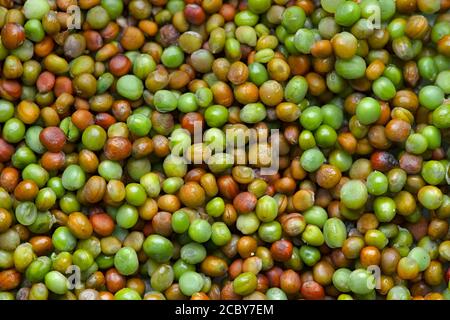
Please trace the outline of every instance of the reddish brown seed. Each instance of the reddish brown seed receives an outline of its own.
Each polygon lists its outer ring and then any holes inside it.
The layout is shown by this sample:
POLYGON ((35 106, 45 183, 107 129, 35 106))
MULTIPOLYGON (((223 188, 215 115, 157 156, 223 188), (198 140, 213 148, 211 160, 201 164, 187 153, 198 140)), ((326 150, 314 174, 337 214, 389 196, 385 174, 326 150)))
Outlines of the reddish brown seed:
POLYGON ((219 190, 220 194, 227 199, 231 200, 232 199, 238 195, 239 191, 239 187, 238 185, 233 179, 230 175, 223 175, 225 176, 221 176, 217 181, 217 183, 219 190))
POLYGON ((7 291, 12 290, 19 286, 21 279, 21 273, 20 273, 14 269, 8 269, 10 270, 5 270, 0 272, 0 290, 3 291, 7 291))
POLYGON ((109 138, 106 142, 104 147, 104 151, 105 155, 109 160, 118 161, 128 158, 131 154, 132 150, 132 145, 130 141, 126 138, 122 137, 112 137, 114 138, 109 138))
POLYGON ((14 190, 14 197, 19 201, 29 201, 34 200, 39 190, 39 189, 35 182, 31 180, 22 180, 17 186, 14 190))
POLYGON ((63 148, 66 142, 66 137, 64 133, 60 128, 56 127, 48 127, 44 129, 40 133, 39 137, 40 141, 48 151, 53 152, 60 152, 63 148))
POLYGON ((233 282, 229 281, 225 283, 221 291, 220 295, 220 299, 223 300, 240 300, 241 298, 241 296, 235 293, 233 287, 233 282))
POLYGON ((414 223, 410 223, 406 225, 406 227, 411 233, 416 242, 417 241, 418 241, 427 235, 428 231, 428 222, 426 218, 422 217, 418 222, 414 223))
POLYGON ((120 274, 119 274, 115 268, 111 268, 105 273, 106 286, 109 292, 114 293, 120 290, 125 287, 126 283, 126 278, 120 274))
POLYGON ((290 177, 283 177, 274 181, 274 186, 277 193, 288 194, 288 195, 293 193, 297 186, 295 180, 290 177))
POLYGON ((286 214, 282 215, 279 219, 280 224, 281 223, 283 231, 288 235, 293 237, 298 235, 303 231, 306 224, 304 218, 301 214, 297 213, 288 213, 290 214, 286 214))
POLYGON ((113 102, 112 108, 112 112, 115 118, 119 121, 121 121, 125 122, 130 114, 131 114, 131 107, 130 103, 126 100, 117 100, 113 102))
POLYGON ((292 294, 299 293, 302 285, 301 284, 301 279, 297 272, 293 270, 290 269, 283 272, 280 277, 280 286, 283 291, 287 294, 292 294))
POLYGON ((189 112, 182 117, 181 122, 181 126, 192 134, 194 134, 195 127, 196 128, 203 128, 204 126, 204 118, 200 113, 196 112, 189 112))
POLYGON ((334 187, 340 180, 342 176, 340 171, 336 166, 327 164, 323 164, 319 169, 316 174, 316 178, 317 184, 323 188, 330 189, 334 187))
POLYGON ((50 254, 53 248, 52 239, 48 236, 33 236, 29 241, 32 246, 34 252, 39 256, 46 255, 50 254))
POLYGON ((114 220, 107 214, 105 213, 99 213, 95 214, 90 217, 90 221, 93 227, 94 232, 99 235, 105 237, 111 235, 114 230, 115 226, 114 220))
POLYGON ((270 249, 273 259, 277 261, 284 262, 289 260, 292 254, 293 250, 293 246, 291 242, 287 240, 282 239, 277 241, 272 244, 270 249))
POLYGON ((181 187, 178 196, 181 202, 186 206, 192 208, 197 208, 203 205, 205 201, 205 191, 197 182, 189 181, 181 187))
POLYGON ((22 87, 20 83, 16 80, 4 79, 0 79, 0 96, 4 99, 11 101, 16 100, 20 98, 22 93, 22 87))
POLYGON ((256 196, 252 193, 248 192, 244 192, 240 193, 235 197, 233 201, 233 205, 238 212, 242 214, 251 212, 255 209, 257 201, 257 200, 256 196))
POLYGON ((379 265, 381 260, 381 254, 377 247, 372 246, 368 246, 363 248, 360 252, 360 260, 361 264, 365 267, 367 267, 371 265, 379 265))
POLYGON ((398 166, 398 162, 396 158, 391 153, 383 151, 377 151, 372 154, 370 159, 373 170, 377 170, 382 172, 386 172, 397 166, 398 166))
POLYGON ((319 300, 324 298, 325 294, 324 288, 321 285, 314 281, 308 281, 304 283, 303 284, 301 288, 301 293, 304 298, 308 300, 319 300))
POLYGON ((267 271, 266 274, 267 277, 269 281, 269 286, 272 287, 280 287, 280 278, 283 271, 280 267, 276 266, 267 271))
POLYGON ((203 8, 196 4, 189 4, 185 7, 184 11, 184 15, 187 21, 192 24, 196 25, 200 25, 203 24, 206 18, 205 12, 204 12, 203 8))
POLYGON ((89 110, 79 109, 73 113, 71 117, 72 121, 77 128, 83 131, 85 129, 89 126, 94 124, 94 117, 91 112, 87 111, 89 110))
POLYGON ((246 258, 250 257, 254 255, 257 249, 258 244, 256 239, 250 236, 243 236, 238 240, 237 245, 237 250, 239 254, 242 258, 246 258))
POLYGON ((99 32, 92 30, 88 30, 83 33, 83 35, 86 40, 86 47, 88 50, 93 52, 99 50, 103 45, 103 40, 101 35, 99 32))
POLYGON ((11 158, 15 151, 15 148, 11 145, 1 138, 0 139, 0 161, 1 163, 8 162, 11 158))
POLYGON ((15 49, 22 45, 25 40, 25 31, 22 25, 21 25, 17 23, 7 23, 7 24, 3 26, 1 33, 1 40, 5 48, 11 50, 15 49))
POLYGON ((93 228, 89 220, 86 216, 86 215, 80 212, 74 212, 69 215, 67 223, 67 226, 70 230, 73 235, 79 239, 86 239, 90 237, 93 231, 93 228))
POLYGON ((43 168, 49 171, 56 170, 58 170, 64 167, 65 161, 65 153, 61 151, 59 152, 45 152, 42 156, 41 160, 41 164, 43 168))
POLYGON ((112 21, 108 23, 108 24, 105 28, 101 30, 100 34, 104 41, 108 42, 112 40, 116 39, 120 31, 120 28, 118 24, 112 21))
POLYGON ((386 126, 385 133, 388 139, 395 142, 402 142, 406 140, 410 133, 411 127, 411 125, 407 122, 403 120, 397 119, 393 119, 388 122, 386 126))
POLYGON ((269 289, 269 282, 268 278, 264 275, 262 274, 258 274, 257 277, 257 286, 256 291, 264 293, 269 289))
POLYGON ((0 178, 0 186, 2 187, 9 192, 11 192, 14 190, 18 183, 20 178, 19 176, 19 172, 16 168, 10 167, 6 167, 1 171, 0 178))
MULTIPOLYGON (((172 214, 168 212, 162 211, 156 214, 152 219, 152 226, 154 230, 155 233, 168 237, 172 234, 172 230, 171 221, 172 214)), ((169 196, 173 196, 171 195, 166 195, 169 196)))
POLYGON ((131 61, 124 55, 120 54, 115 56, 109 61, 109 62, 108 66, 111 73, 116 76, 121 76, 127 74, 131 68, 131 61))
POLYGON ((83 187, 82 190, 81 195, 80 195, 86 202, 91 204, 100 202, 104 197, 106 192, 106 188, 107 188, 106 182, 102 177, 98 176, 91 176, 83 187))
POLYGON ((122 38, 120 42, 124 49, 128 50, 126 51, 131 51, 139 49, 144 43, 145 40, 143 32, 139 29, 135 27, 131 26, 127 26, 129 27, 126 27, 123 33, 122 38))
POLYGON ((113 124, 116 123, 116 119, 111 115, 109 113, 103 112, 98 114, 97 114, 94 121, 95 123, 96 124, 100 126, 106 130, 113 124))
POLYGON ((132 147, 132 154, 134 158, 139 159, 145 157, 149 155, 153 152, 153 142, 151 138, 147 137, 143 137, 134 141, 132 147))

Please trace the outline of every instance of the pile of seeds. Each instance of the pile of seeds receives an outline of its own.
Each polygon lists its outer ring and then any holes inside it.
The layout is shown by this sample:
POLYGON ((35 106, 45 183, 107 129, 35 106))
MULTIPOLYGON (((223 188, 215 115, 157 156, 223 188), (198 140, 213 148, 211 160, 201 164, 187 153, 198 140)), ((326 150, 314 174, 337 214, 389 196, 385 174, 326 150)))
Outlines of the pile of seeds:
POLYGON ((223 299, 401 299, 450 300, 450 197, 450 99, 450 2, 446 0, 81 0, 0 0, 0 299, 40 300, 55 299, 105 300, 176 299, 210 300, 223 299))

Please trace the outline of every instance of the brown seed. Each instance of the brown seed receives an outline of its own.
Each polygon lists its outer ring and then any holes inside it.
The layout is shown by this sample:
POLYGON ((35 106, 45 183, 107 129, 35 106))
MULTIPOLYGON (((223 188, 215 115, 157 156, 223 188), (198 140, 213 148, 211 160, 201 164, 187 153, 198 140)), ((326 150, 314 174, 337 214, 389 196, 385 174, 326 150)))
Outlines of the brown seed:
POLYGON ((188 22, 194 25, 199 25, 203 24, 206 18, 205 12, 204 12, 203 8, 196 4, 188 4, 185 8, 184 10, 184 14, 188 22))
POLYGON ((1 208, 0 209, 0 233, 2 233, 8 230, 13 222, 13 218, 11 213, 5 209, 1 208))
POLYGON ((234 181, 232 177, 228 175, 225 175, 218 178, 217 183, 219 190, 220 194, 227 199, 231 200, 232 199, 237 196, 239 192, 239 188, 238 184, 234 181))
POLYGON ((4 163, 9 161, 14 153, 15 152, 15 148, 4 140, 5 139, 0 138, 0 163, 4 163))
POLYGON ((258 244, 256 239, 250 236, 243 236, 238 240, 237 245, 237 250, 239 254, 242 258, 246 258, 250 257, 254 255, 257 249, 258 244))
POLYGON ((82 190, 83 197, 88 203, 92 204, 100 202, 103 198, 105 194, 106 190, 106 182, 104 178, 99 176, 91 176, 87 181, 82 190))
POLYGON ((402 142, 406 140, 410 133, 411 127, 411 125, 407 122, 403 120, 397 119, 392 119, 387 123, 385 132, 388 139, 395 142, 402 142))
POLYGON ((292 254, 293 250, 293 246, 291 242, 287 240, 282 239, 277 241, 272 244, 270 250, 272 254, 273 259, 277 261, 284 262, 289 260, 292 254))
MULTIPOLYGON (((161 45, 165 47, 176 44, 180 35, 179 33, 172 24, 167 24, 163 26, 162 26, 159 31, 161 45)), ((155 59, 158 60, 159 62, 159 59, 155 59)))
POLYGON ((301 279, 297 272, 293 270, 290 269, 283 272, 280 277, 280 288, 287 294, 295 294, 300 292, 301 284, 301 279))
POLYGON ((237 211, 242 214, 251 212, 255 209, 257 201, 257 200, 256 196, 252 193, 248 192, 244 192, 240 193, 234 198, 233 203, 234 206, 237 211))
POLYGON ((295 209, 300 211, 304 211, 310 208, 314 205, 315 197, 315 195, 313 191, 309 190, 300 190, 294 194, 292 198, 292 203, 295 209))
POLYGON ((163 211, 161 211, 156 214, 152 219, 152 226, 154 230, 155 233, 168 237, 172 234, 171 217, 171 213, 163 211))
POLYGON ((60 128, 56 127, 47 127, 40 132, 39 138, 42 144, 51 152, 60 152, 63 148, 66 142, 66 137, 64 133, 60 128))
POLYGON ((415 174, 419 173, 422 167, 422 157, 410 154, 406 152, 400 156, 399 162, 400 168, 404 170, 408 174, 415 174))
POLYGON ((17 23, 7 23, 7 24, 3 26, 1 33, 1 40, 3 44, 6 49, 11 50, 15 49, 22 45, 25 40, 25 31, 22 25, 21 25, 17 23))
POLYGON ((144 35, 141 30, 137 28, 132 26, 128 26, 124 31, 120 42, 124 49, 128 50, 126 51, 131 51, 139 49, 144 43, 145 40, 144 35))
POLYGON ((120 290, 126 286, 126 278, 119 273, 115 268, 111 268, 106 272, 105 276, 106 286, 108 290, 112 293, 114 293, 120 290))
POLYGON ((130 141, 126 138, 122 137, 114 137, 108 139, 105 144, 104 148, 104 152, 106 157, 111 160, 118 161, 128 158, 131 154, 132 150, 132 145, 130 141))
POLYGON ((3 291, 9 291, 14 289, 18 287, 20 283, 21 279, 21 273, 13 269, 8 269, 10 270, 5 270, 0 272, 0 290, 3 291))
POLYGON ((325 259, 323 259, 313 266, 313 275, 314 281, 318 282, 321 285, 326 286, 332 283, 332 277, 335 271, 331 263, 325 259))
POLYGON ((386 172, 399 165, 397 160, 391 153, 383 151, 377 151, 372 154, 370 160, 371 165, 374 170, 377 170, 382 172, 386 172))
POLYGON ((179 194, 179 198, 183 204, 191 208, 197 208, 204 204, 205 200, 205 192, 203 188, 196 182, 190 181, 183 185, 180 189, 179 194))
POLYGON ((342 176, 340 170, 336 167, 332 165, 324 164, 319 169, 316 174, 316 183, 323 188, 330 189, 334 187, 340 180, 342 176))
POLYGON ((202 262, 200 267, 202 272, 208 276, 213 277, 220 277, 226 274, 228 267, 226 261, 218 257, 214 256, 207 256, 202 262))
POLYGON ((360 260, 361 264, 365 267, 367 267, 371 265, 379 265, 381 260, 381 255, 377 247, 371 246, 367 246, 362 249, 360 253, 360 260))
POLYGON ((17 200, 22 201, 29 201, 34 200, 34 199, 39 191, 39 189, 35 182, 31 180, 24 180, 20 182, 19 183, 14 190, 14 196, 17 200))
POLYGON ((69 220, 68 218, 67 226, 70 230, 72 234, 76 237, 80 239, 86 239, 90 237, 93 231, 92 225, 87 217, 83 213, 79 212, 74 212, 69 215, 69 220))
POLYGON ((115 56, 109 61, 109 62, 108 66, 111 73, 116 76, 121 76, 127 74, 131 68, 131 61, 124 55, 120 54, 115 56))
POLYGON ((248 67, 242 62, 239 61, 232 63, 228 72, 227 77, 229 81, 235 85, 238 85, 243 83, 247 80, 248 76, 248 67))
POLYGON ((62 152, 45 152, 42 156, 41 160, 41 164, 43 168, 49 171, 62 169, 65 163, 65 153, 61 151, 62 152))
POLYGON ((15 80, 5 79, 0 79, 0 96, 4 99, 11 101, 12 101, 16 100, 20 98, 22 93, 22 86, 19 81, 15 80))
POLYGON ((319 300, 324 298, 325 294, 324 288, 318 283, 314 281, 306 281, 308 282, 304 282, 301 288, 301 293, 304 298, 308 300, 319 300))
POLYGON ((90 221, 93 227, 94 232, 99 235, 105 237, 111 235, 114 230, 115 226, 114 220, 107 214, 105 213, 99 213, 95 214, 90 217, 90 221))
POLYGON ((52 239, 48 236, 33 236, 29 241, 32 246, 34 252, 39 256, 48 255, 53 249, 52 239))
POLYGON ((19 172, 16 168, 10 167, 6 167, 1 171, 0 178, 0 186, 9 192, 13 192, 13 191, 19 182, 19 172))

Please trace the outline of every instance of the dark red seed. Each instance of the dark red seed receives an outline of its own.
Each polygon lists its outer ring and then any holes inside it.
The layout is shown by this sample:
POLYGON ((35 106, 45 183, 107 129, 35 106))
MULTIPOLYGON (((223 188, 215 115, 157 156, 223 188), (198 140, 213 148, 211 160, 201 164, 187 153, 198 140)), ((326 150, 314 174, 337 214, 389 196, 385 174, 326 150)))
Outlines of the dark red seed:
POLYGON ((314 281, 308 281, 304 283, 303 284, 301 288, 301 293, 305 299, 310 300, 318 300, 323 299, 325 295, 324 288, 318 283, 314 281))
POLYGON ((56 152, 60 152, 63 148, 66 142, 66 137, 64 133, 60 128, 56 127, 48 127, 44 129, 41 132, 39 137, 40 141, 48 151, 56 153, 56 152))
POLYGON ((194 134, 194 132, 197 125, 198 130, 202 130, 202 129, 204 125, 204 119, 202 115, 200 113, 196 112, 189 112, 182 117, 181 122, 181 126, 192 134, 194 134))
POLYGON ((372 168, 375 170, 381 171, 382 172, 386 172, 397 166, 398 166, 398 162, 394 155, 388 152, 382 151, 377 151, 372 154, 371 159, 372 168))
POLYGON ((11 145, 1 138, 0 139, 0 163, 6 162, 10 160, 15 151, 15 148, 11 145))
POLYGON ((248 192, 242 192, 235 197, 233 201, 233 205, 238 212, 239 213, 247 213, 251 212, 255 209, 257 201, 257 200, 256 196, 252 193, 248 192))
POLYGON ((125 159, 131 155, 132 147, 131 142, 127 139, 123 137, 114 137, 107 140, 104 147, 105 156, 110 160, 119 161, 125 159))
POLYGON ((293 246, 291 242, 287 240, 282 239, 277 241, 272 244, 270 249, 273 259, 277 261, 284 262, 289 260, 292 255, 293 250, 293 246))
POLYGON ((131 68, 131 61, 124 55, 120 54, 115 56, 109 61, 109 69, 112 74, 116 76, 121 76, 127 74, 131 68))
POLYGON ((95 116, 95 124, 99 125, 100 126, 106 130, 113 124, 116 123, 116 119, 111 115, 107 113, 100 113, 95 116))
POLYGON ((204 12, 203 8, 196 4, 188 4, 185 8, 184 10, 184 14, 188 22, 195 25, 199 25, 203 24, 206 18, 205 12, 204 12))

